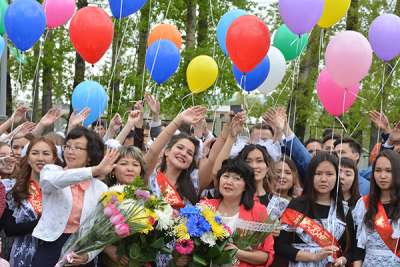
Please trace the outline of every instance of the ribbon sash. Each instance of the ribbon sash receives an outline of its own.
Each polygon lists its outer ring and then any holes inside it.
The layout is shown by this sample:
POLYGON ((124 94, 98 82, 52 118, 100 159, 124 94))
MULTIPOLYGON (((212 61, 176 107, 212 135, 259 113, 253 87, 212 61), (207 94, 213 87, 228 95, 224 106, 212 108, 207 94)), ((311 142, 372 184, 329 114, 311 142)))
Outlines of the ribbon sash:
POLYGON ((165 201, 171 205, 174 209, 179 209, 184 207, 185 205, 181 197, 177 191, 176 191, 175 187, 170 184, 166 176, 161 172, 161 171, 157 173, 157 177, 156 177, 161 193, 164 197, 165 201))
MULTIPOLYGON (((283 214, 281 220, 281 222, 288 225, 292 227, 299 227, 303 229, 308 235, 310 235, 314 242, 315 242, 322 248, 334 245, 339 248, 341 247, 338 242, 332 234, 328 231, 321 225, 316 222, 312 219, 297 211, 289 208, 287 208, 283 214)), ((339 258, 341 254, 340 250, 333 255, 333 259, 339 258)))
MULTIPOLYGON (((381 201, 378 201, 377 208, 377 213, 375 217, 374 222, 375 229, 388 248, 397 256, 400 257, 400 252, 398 248, 396 249, 399 240, 398 239, 394 239, 392 238, 393 230, 392 226, 388 218, 385 210, 383 205, 381 201)), ((366 207, 368 207, 368 196, 364 196, 363 199, 364 202, 366 207)))
POLYGON ((41 189, 37 182, 32 179, 30 179, 29 183, 30 195, 28 199, 29 202, 33 208, 37 216, 38 215, 39 216, 42 212, 42 194, 41 189))

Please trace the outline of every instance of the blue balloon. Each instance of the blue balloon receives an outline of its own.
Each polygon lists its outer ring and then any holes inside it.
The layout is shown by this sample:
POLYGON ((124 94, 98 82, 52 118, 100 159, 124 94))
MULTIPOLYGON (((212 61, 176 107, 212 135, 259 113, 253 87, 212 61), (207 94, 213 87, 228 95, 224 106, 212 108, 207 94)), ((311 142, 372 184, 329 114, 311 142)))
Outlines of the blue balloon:
POLYGON ((3 37, 1 35, 0 37, 0 58, 2 57, 4 50, 5 46, 5 42, 3 37))
POLYGON ((89 115, 84 122, 84 126, 88 126, 95 121, 101 117, 105 110, 107 106, 108 100, 108 96, 106 92, 102 86, 98 82, 92 81, 84 81, 79 84, 74 90, 72 96, 72 103, 73 111, 80 112, 87 107, 91 109, 89 115))
POLYGON ((147 0, 109 0, 109 2, 110 8, 112 13, 115 18, 120 19, 122 18, 127 17, 141 9, 145 4, 146 4, 147 0), (122 7, 122 12, 121 10, 122 7))
POLYGON ((179 66, 180 60, 180 54, 179 50, 174 43, 168 40, 160 40, 155 42, 147 49, 145 62, 148 70, 153 80, 160 84, 164 83, 166 81, 175 73, 179 66))
POLYGON ((240 71, 235 65, 233 65, 232 70, 236 80, 242 89, 249 92, 254 90, 258 88, 266 79, 269 73, 270 69, 270 62, 268 57, 265 57, 253 70, 245 74, 241 72, 240 71))
POLYGON ((229 55, 226 47, 226 38, 227 32, 234 20, 241 16, 247 15, 247 12, 243 10, 239 9, 235 9, 224 14, 221 18, 217 26, 217 32, 216 30, 217 35, 217 39, 220 46, 225 55, 229 55))
POLYGON ((44 32, 46 27, 46 20, 44 10, 41 4, 34 0, 15 0, 8 8, 5 15, 5 26, 6 32, 9 38, 14 44, 16 47, 22 51, 25 51, 31 48, 40 38, 44 32))

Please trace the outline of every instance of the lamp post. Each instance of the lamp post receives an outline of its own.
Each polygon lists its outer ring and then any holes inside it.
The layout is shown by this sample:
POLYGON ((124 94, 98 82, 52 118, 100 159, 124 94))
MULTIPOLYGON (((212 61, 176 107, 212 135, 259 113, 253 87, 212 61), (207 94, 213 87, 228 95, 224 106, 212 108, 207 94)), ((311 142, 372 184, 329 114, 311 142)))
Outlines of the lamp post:
POLYGON ((7 39, 8 38, 4 37, 5 46, 3 54, 1 58, 1 62, 0 81, 0 121, 4 121, 7 118, 6 113, 6 106, 7 100, 6 102, 7 90, 7 39))

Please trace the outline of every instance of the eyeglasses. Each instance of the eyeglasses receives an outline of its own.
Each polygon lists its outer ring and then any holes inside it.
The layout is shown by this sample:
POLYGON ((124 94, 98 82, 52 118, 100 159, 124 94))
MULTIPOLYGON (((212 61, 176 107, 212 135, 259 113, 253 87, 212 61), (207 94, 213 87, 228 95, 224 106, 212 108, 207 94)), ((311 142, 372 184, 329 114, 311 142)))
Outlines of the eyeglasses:
POLYGON ((77 151, 79 152, 88 150, 85 148, 79 147, 71 145, 65 145, 61 148, 63 148, 63 151, 68 151, 66 150, 73 151, 77 151))

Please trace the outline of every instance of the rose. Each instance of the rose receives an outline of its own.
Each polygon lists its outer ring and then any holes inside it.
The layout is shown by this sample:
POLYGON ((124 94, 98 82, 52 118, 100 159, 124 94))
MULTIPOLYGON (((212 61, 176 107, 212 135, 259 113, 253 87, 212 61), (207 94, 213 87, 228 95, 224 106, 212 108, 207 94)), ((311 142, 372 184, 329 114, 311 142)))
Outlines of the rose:
POLYGON ((119 224, 115 226, 115 230, 116 234, 122 238, 124 238, 130 235, 130 230, 128 225, 124 223, 120 224, 119 224))
POLYGON ((120 214, 115 214, 117 215, 113 215, 110 219, 110 221, 113 225, 117 225, 125 223, 125 218, 120 214))

